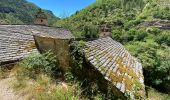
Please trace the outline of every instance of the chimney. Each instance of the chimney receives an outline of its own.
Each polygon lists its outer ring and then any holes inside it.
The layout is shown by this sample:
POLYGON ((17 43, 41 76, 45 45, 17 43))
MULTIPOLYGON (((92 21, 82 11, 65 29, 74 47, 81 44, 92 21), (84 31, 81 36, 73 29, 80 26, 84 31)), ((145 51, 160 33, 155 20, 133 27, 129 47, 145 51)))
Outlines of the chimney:
POLYGON ((99 29, 100 32, 99 37, 101 38, 110 36, 111 38, 111 25, 110 25, 106 23, 105 23, 99 26, 100 31, 99 29))
POLYGON ((37 25, 42 25, 47 26, 48 24, 48 20, 47 15, 41 10, 43 9, 39 9, 39 10, 35 16, 34 24, 37 25))

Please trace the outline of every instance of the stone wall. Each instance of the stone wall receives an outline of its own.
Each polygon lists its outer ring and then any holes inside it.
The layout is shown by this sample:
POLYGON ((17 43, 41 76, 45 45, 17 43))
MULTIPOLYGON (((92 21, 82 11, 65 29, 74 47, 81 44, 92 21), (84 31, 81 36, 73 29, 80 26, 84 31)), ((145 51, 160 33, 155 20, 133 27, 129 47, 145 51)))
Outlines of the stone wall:
POLYGON ((46 19, 38 19, 38 18, 34 20, 34 24, 39 25, 48 25, 48 20, 46 19))
POLYGON ((60 39, 45 37, 38 36, 34 36, 35 42, 38 49, 41 53, 47 51, 51 50, 55 55, 58 61, 59 65, 60 68, 64 71, 66 71, 70 69, 70 53, 69 40, 67 39, 60 39))
MULTIPOLYGON (((83 82, 82 85, 83 90, 84 88, 84 92, 90 92, 87 89, 87 87, 91 87, 91 86, 93 83, 97 85, 96 89, 100 90, 100 92, 105 94, 104 98, 102 99, 107 100, 119 100, 117 99, 123 100, 127 100, 127 99, 122 92, 113 85, 110 81, 106 80, 100 72, 100 71, 97 70, 84 58, 82 66, 82 68, 75 68, 78 66, 73 66, 72 68, 72 72, 75 73, 73 74, 79 78, 77 79, 83 82), (112 97, 108 97, 108 95, 112 95, 112 97)), ((95 91, 94 89, 93 91, 95 91)))

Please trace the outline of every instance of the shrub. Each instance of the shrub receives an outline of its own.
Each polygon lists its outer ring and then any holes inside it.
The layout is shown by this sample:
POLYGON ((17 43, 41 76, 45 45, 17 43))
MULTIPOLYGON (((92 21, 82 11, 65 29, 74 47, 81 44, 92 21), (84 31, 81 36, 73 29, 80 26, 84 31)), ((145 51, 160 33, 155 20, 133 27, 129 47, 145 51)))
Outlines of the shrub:
POLYGON ((98 27, 94 26, 96 25, 89 24, 85 24, 83 27, 83 32, 84 34, 82 35, 86 38, 97 38, 98 36, 98 27))
POLYGON ((121 36, 120 35, 120 40, 124 43, 132 41, 141 41, 145 39, 146 36, 147 38, 148 34, 145 30, 141 29, 131 29, 128 31, 123 32, 121 36))
POLYGON ((148 33, 144 30, 140 29, 139 31, 136 31, 134 39, 135 40, 139 41, 144 40, 144 38, 148 36, 148 33))
POLYGON ((52 52, 49 51, 43 54, 40 54, 36 52, 31 54, 19 64, 22 68, 23 67, 27 74, 33 78, 37 77, 36 76, 36 74, 38 74, 44 72, 49 75, 53 76, 54 75, 56 70, 57 70, 57 63, 56 58, 52 52))
POLYGON ((159 35, 161 32, 161 30, 157 28, 153 27, 150 27, 146 29, 147 32, 152 34, 155 35, 159 35))
POLYGON ((144 68, 145 84, 156 88, 164 92, 168 92, 170 89, 170 85, 169 87, 170 81, 170 54, 170 49, 167 45, 167 47, 163 47, 159 48, 160 46, 155 42, 154 41, 150 42, 146 41, 148 42, 135 42, 131 44, 128 44, 127 47, 132 53, 135 56, 141 60, 142 65, 144 68))
POLYGON ((126 28, 124 29, 128 29, 136 26, 142 22, 142 19, 135 19, 137 20, 132 20, 126 23, 124 27, 126 28))
POLYGON ((120 38, 122 34, 122 31, 120 30, 112 30, 112 38, 115 40, 120 41, 120 38))
POLYGON ((132 32, 125 32, 121 35, 120 39, 121 38, 122 43, 126 43, 134 40, 134 32, 130 31, 132 32))
POLYGON ((165 31, 161 33, 160 32, 159 36, 156 37, 156 42, 160 44, 165 44, 169 46, 170 46, 170 32, 169 31, 165 31))
POLYGON ((73 62, 76 67, 72 68, 76 70, 81 70, 83 66, 82 67, 84 58, 83 55, 84 57, 84 53, 83 49, 85 45, 85 42, 81 40, 81 41, 74 43, 72 47, 74 47, 71 49, 73 49, 71 53, 71 56, 73 60, 73 62))
POLYGON ((168 7, 164 7, 157 9, 157 11, 153 13, 153 16, 156 18, 165 19, 170 20, 170 8, 168 7))
POLYGON ((152 81, 155 86, 160 90, 164 92, 165 92, 165 91, 170 93, 169 90, 170 92, 170 48, 166 48, 165 50, 160 50, 162 51, 158 52, 157 56, 157 60, 158 64, 159 65, 155 66, 153 73, 154 77, 153 76, 154 80, 152 81))

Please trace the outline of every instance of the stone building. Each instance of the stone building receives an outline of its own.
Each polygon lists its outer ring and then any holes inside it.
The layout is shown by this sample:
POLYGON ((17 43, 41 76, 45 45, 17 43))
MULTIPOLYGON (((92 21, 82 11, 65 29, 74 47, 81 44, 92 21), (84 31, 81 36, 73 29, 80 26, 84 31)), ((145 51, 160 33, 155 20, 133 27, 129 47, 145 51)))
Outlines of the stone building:
MULTIPOLYGON (((106 34, 101 37, 101 38, 90 41, 85 41, 85 45, 83 48, 83 56, 85 59, 84 63, 86 63, 90 66, 86 66, 86 70, 80 72, 80 75, 87 73, 89 74, 89 77, 94 77, 93 79, 97 81, 101 84, 103 84, 106 82, 111 83, 113 92, 117 96, 126 99, 126 95, 128 95, 130 99, 145 99, 145 93, 144 82, 143 71, 141 63, 137 59, 130 55, 130 54, 123 46, 123 45, 115 41, 106 34), (105 82, 99 80, 101 77, 105 82), (90 70, 93 69, 92 72, 87 70, 90 70)), ((46 26, 38 25, 0 25, 0 66, 5 64, 14 63, 21 60, 33 52, 39 52, 37 51, 43 52, 47 50, 52 50, 56 56, 62 69, 74 68, 76 66, 71 66, 70 53, 70 42, 73 42, 75 38, 70 31, 60 28, 55 28, 46 26)), ((109 30, 103 30, 107 32, 109 30)), ((104 84, 104 88, 106 87, 104 84)))
MULTIPOLYGON (((111 38, 109 36, 97 39, 90 41, 85 41, 85 44, 83 48, 84 55, 82 55, 86 60, 83 61, 83 69, 81 70, 73 70, 78 74, 76 75, 84 79, 88 78, 99 83, 99 88, 100 88, 104 91, 108 88, 108 84, 112 84, 111 88, 113 93, 117 96, 114 96, 122 99, 126 99, 125 94, 129 96, 129 99, 135 100, 136 99, 145 99, 145 89, 143 73, 142 65, 141 64, 137 59, 130 55, 130 54, 123 46, 123 45, 118 42, 115 41, 111 38)), ((62 69, 68 69, 68 65, 73 65, 69 63, 71 63, 69 49, 70 49, 69 45, 70 43, 68 39, 59 39, 55 37, 45 36, 35 35, 35 40, 38 48, 41 47, 41 50, 53 50, 56 54, 60 54, 57 52, 61 52, 60 58, 59 58, 62 64, 62 66, 66 67, 62 69)), ((77 66, 71 66, 71 69, 73 69, 77 66)))
POLYGON ((100 32, 99 37, 101 38, 111 36, 111 25, 105 23, 105 24, 100 25, 99 28, 100 29, 99 32, 100 32))
POLYGON ((35 16, 34 24, 37 25, 46 25, 47 27, 48 23, 48 19, 46 14, 40 9, 39 10, 35 16))
POLYGON ((50 51, 49 50, 53 52, 56 56, 57 57, 58 65, 62 71, 62 72, 66 72, 71 69, 72 64, 71 63, 71 57, 70 46, 70 42, 72 39, 73 41, 75 37, 71 34, 66 34, 67 30, 66 30, 64 31, 63 31, 57 35, 43 34, 35 34, 34 37, 36 46, 38 50, 42 53, 46 51, 50 51))
POLYGON ((34 25, 0 25, 0 66, 6 64, 13 63, 21 60, 27 56, 31 53, 34 52, 38 52, 37 47, 36 47, 33 35, 37 35, 46 36, 55 37, 61 39, 65 39, 74 38, 74 37, 71 33, 71 32, 65 29, 60 28, 56 28, 44 26, 34 25))

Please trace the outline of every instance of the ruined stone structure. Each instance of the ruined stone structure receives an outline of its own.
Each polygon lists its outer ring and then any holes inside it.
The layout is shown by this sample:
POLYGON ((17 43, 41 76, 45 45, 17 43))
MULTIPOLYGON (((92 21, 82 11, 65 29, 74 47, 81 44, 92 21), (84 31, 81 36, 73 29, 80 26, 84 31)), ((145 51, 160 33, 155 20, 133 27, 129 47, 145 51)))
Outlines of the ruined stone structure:
POLYGON ((111 25, 105 23, 105 24, 100 25, 99 27, 100 31, 99 29, 100 32, 99 37, 101 38, 111 36, 111 25))
POLYGON ((41 35, 34 35, 34 38, 37 45, 38 50, 41 52, 47 51, 50 50, 56 55, 58 62, 58 64, 61 70, 65 72, 71 69, 70 66, 71 68, 71 62, 70 64, 71 60, 70 51, 70 45, 69 47, 70 41, 71 39, 75 39, 74 38, 73 36, 61 37, 47 35, 43 35, 39 34, 41 35))
MULTIPOLYGON (((137 59, 130 55, 130 53, 119 43, 113 40, 112 38, 108 37, 104 37, 91 41, 86 41, 85 43, 85 47, 83 48, 84 56, 86 60, 86 62, 90 64, 95 70, 99 72, 104 79, 111 83, 114 88, 113 88, 116 93, 114 94, 121 94, 124 96, 128 94, 131 99, 145 99, 144 79, 143 75, 142 66, 140 62, 137 59)), ((1 65, 21 60, 25 57, 32 52, 38 52, 38 51, 42 52, 48 50, 52 50, 56 55, 60 65, 62 69, 65 69, 65 68, 62 67, 66 67, 66 70, 70 67, 70 53, 69 49, 70 40, 74 39, 75 38, 71 33, 70 31, 60 28, 56 28, 44 26, 32 25, 0 25, 0 65, 1 65)))
MULTIPOLYGON (((129 95, 131 99, 145 99, 145 90, 143 72, 141 63, 135 58, 132 56, 130 54, 121 44, 115 41, 112 38, 108 37, 104 37, 106 38, 101 38, 96 40, 90 41, 85 42, 85 46, 83 50, 84 52, 87 63, 90 63, 91 66, 93 66, 95 70, 99 71, 104 77, 107 81, 111 82, 113 86, 114 91, 113 89, 114 94, 119 94, 120 96, 118 97, 121 97, 126 94, 128 94, 129 95)), ((54 51, 57 55, 60 55, 58 59, 60 59, 61 63, 65 63, 66 64, 61 66, 69 67, 69 57, 70 59, 69 50, 69 42, 70 38, 68 39, 61 39, 63 40, 54 37, 44 36, 35 36, 36 41, 38 45, 38 48, 41 48, 42 50, 46 50, 50 49, 54 51), (60 54, 61 50, 63 52, 60 54)), ((82 75, 89 72, 87 70, 84 74, 82 71, 82 75)), ((93 73, 95 74, 96 73, 97 75, 97 72, 93 73)), ((74 67, 76 66, 71 66, 74 67)))
POLYGON ((47 16, 40 8, 39 10, 35 16, 34 24, 39 25, 46 25, 47 26, 48 25, 48 21, 47 16))

